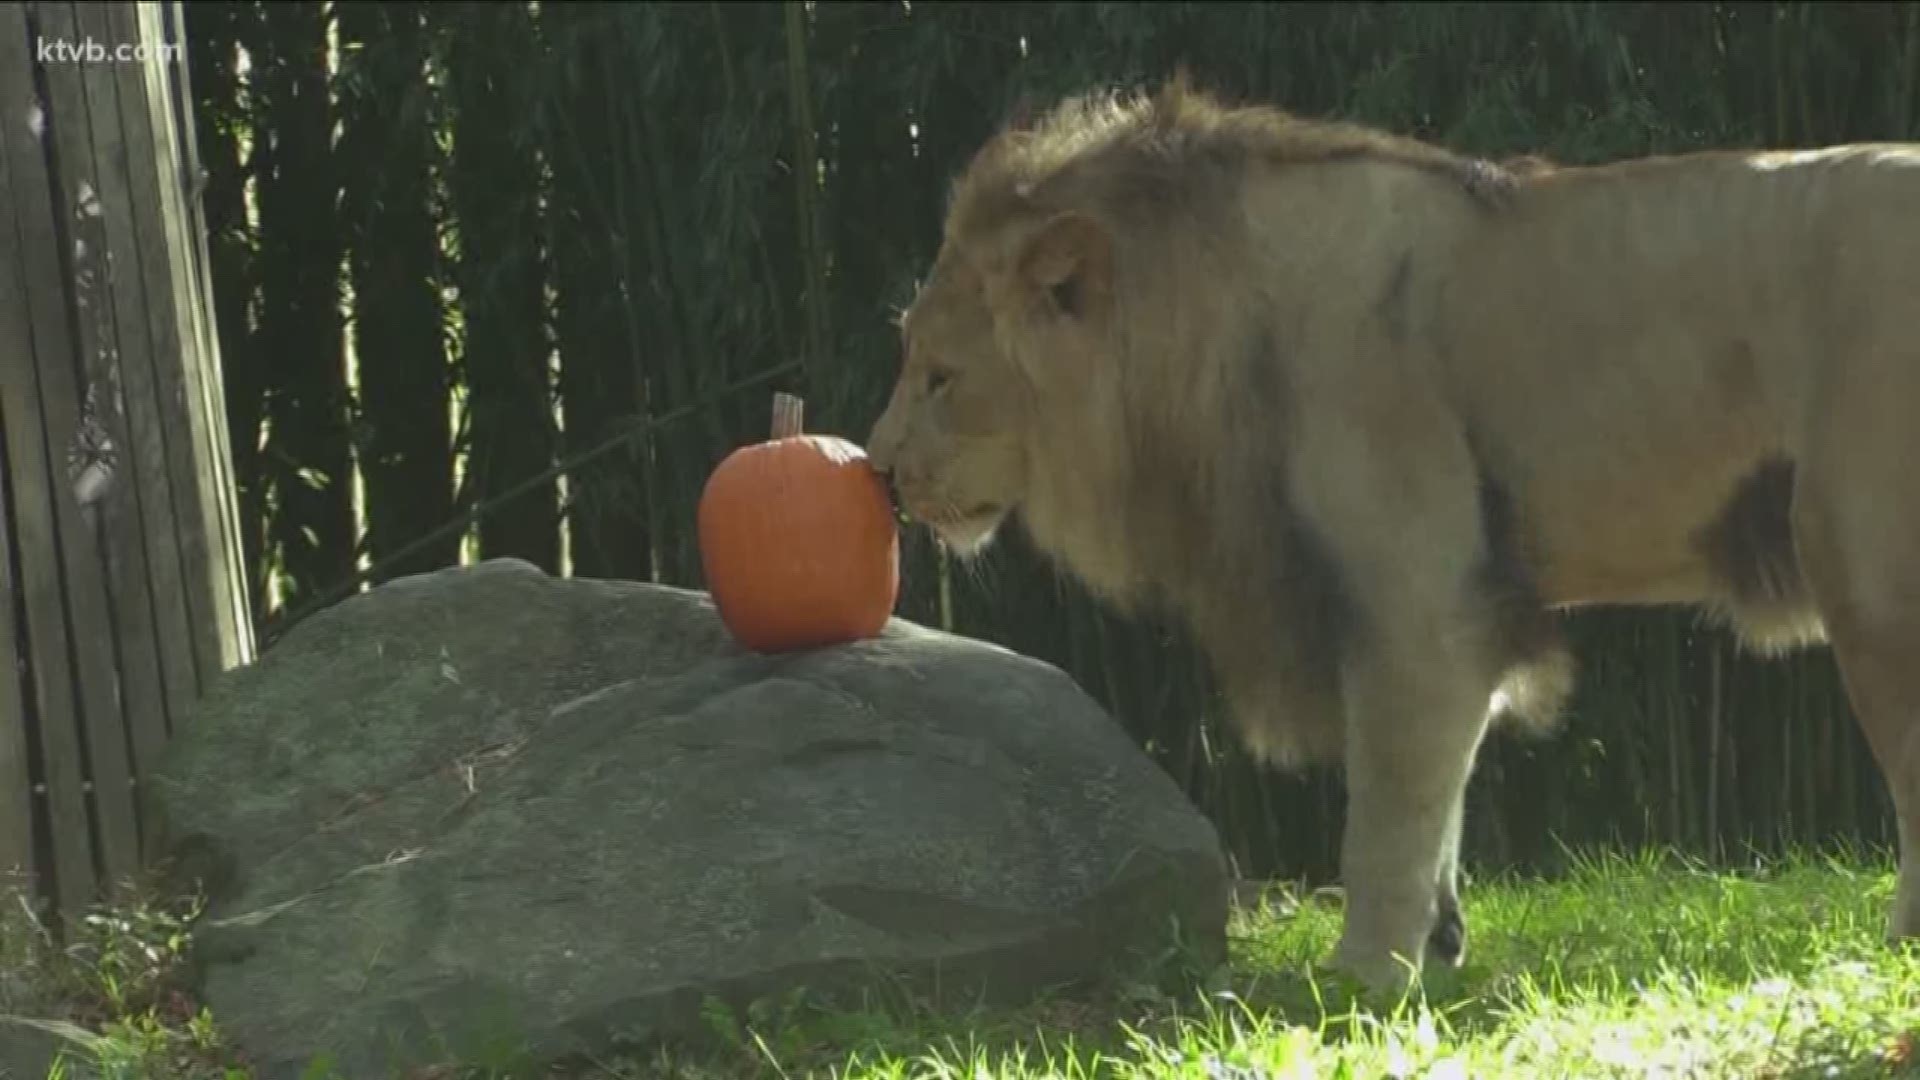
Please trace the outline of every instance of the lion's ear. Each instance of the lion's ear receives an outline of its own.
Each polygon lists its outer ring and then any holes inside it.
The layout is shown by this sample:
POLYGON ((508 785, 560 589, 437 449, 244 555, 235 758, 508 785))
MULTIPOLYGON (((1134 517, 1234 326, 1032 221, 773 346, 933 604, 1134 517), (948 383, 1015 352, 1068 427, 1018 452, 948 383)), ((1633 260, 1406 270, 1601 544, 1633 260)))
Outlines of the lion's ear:
POLYGON ((1069 211, 1056 215, 1027 236, 1020 250, 1016 268, 1021 284, 1036 304, 1061 316, 1079 320, 1093 314, 1107 298, 1111 282, 1112 241, 1101 223, 1083 213, 1069 211))

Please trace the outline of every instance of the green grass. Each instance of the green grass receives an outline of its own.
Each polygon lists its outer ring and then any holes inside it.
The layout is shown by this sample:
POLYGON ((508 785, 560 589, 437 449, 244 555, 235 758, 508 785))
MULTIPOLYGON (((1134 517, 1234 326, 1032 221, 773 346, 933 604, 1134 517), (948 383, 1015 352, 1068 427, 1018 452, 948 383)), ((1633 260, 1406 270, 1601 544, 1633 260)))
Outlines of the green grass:
MULTIPOLYGON (((1920 950, 1888 951, 1879 937, 1893 881, 1885 859, 1799 857, 1734 872, 1702 868, 1669 855, 1591 855, 1555 881, 1482 880, 1469 883, 1470 961, 1463 970, 1430 983, 1424 999, 1368 1008, 1318 968, 1339 931, 1337 895, 1294 896, 1280 886, 1233 917, 1231 962, 1202 989, 1172 999, 1149 987, 1112 987, 1095 996, 1041 1002, 1020 1010, 940 1016, 901 999, 856 1012, 817 1010, 803 1000, 762 1003, 743 1017, 713 1010, 709 1046, 660 1049, 552 1074, 571 1077, 829 1077, 848 1080, 1035 1078, 1243 1080, 1272 1077, 1540 1077, 1835 1078, 1920 1076, 1920 950)), ((0 1013, 64 1019, 90 1032, 107 1076, 167 1080, 238 1080, 249 1073, 220 1043, 218 1026, 174 984, 176 966, 190 946, 190 908, 89 919, 73 948, 58 952, 23 914, 0 920, 0 1013)), ((482 1062, 432 1076, 492 1077, 482 1062)))

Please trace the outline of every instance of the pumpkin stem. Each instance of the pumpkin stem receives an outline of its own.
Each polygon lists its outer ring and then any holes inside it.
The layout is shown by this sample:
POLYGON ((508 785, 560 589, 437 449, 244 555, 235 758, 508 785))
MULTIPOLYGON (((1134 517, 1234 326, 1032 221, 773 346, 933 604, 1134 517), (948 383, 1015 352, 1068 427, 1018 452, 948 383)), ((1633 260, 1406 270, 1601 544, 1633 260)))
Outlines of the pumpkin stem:
POLYGON ((802 433, 803 401, 800 397, 783 392, 775 392, 773 399, 771 438, 778 439, 796 437, 802 433))

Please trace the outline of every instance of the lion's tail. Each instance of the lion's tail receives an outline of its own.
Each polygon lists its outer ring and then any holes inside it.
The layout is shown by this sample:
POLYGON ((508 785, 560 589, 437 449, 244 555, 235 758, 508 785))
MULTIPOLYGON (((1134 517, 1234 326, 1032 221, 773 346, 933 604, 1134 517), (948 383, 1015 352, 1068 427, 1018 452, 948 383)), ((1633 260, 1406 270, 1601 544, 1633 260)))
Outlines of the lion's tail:
POLYGON ((1511 723, 1534 735, 1547 735, 1558 727, 1576 683, 1577 667, 1571 652, 1563 646, 1553 648, 1509 670, 1491 698, 1490 711, 1496 723, 1511 723))

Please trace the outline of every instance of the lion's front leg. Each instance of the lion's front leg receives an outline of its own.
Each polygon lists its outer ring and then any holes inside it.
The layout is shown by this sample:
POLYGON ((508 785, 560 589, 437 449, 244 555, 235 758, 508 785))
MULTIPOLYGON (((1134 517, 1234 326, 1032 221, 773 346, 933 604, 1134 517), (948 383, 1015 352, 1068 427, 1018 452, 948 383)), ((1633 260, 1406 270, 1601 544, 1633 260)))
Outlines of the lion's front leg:
POLYGON ((1400 991, 1421 969, 1429 952, 1445 963, 1457 963, 1463 953, 1465 933, 1454 883, 1463 797, 1487 720, 1487 688, 1482 665, 1433 642, 1446 638, 1472 638, 1471 628, 1439 625, 1423 647, 1396 633, 1400 643, 1358 658, 1348 669, 1346 762, 1348 809, 1341 859, 1347 900, 1346 921, 1337 959, 1339 966, 1375 990, 1400 991))
POLYGON ((1456 416, 1408 370, 1383 363, 1355 362, 1324 371, 1310 394, 1318 407, 1297 432, 1298 447, 1289 476, 1304 523, 1336 561, 1354 622, 1339 668, 1348 804, 1341 858, 1348 907, 1336 963, 1377 991, 1403 990, 1431 953, 1450 964, 1461 958, 1466 932, 1458 908, 1455 880, 1463 796, 1489 716, 1488 703, 1505 663, 1485 582, 1489 554, 1484 477, 1456 416))

